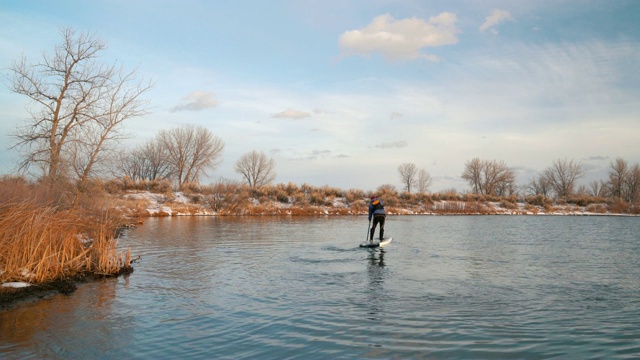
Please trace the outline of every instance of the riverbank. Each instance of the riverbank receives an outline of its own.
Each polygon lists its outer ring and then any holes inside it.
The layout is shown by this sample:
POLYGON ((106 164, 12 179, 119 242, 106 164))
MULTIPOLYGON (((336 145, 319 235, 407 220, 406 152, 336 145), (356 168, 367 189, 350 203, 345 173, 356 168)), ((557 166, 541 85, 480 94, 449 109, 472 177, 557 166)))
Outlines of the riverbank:
POLYGON ((69 277, 65 277, 37 284, 32 284, 24 282, 13 282, 5 283, 0 286, 0 311, 5 310, 22 303, 26 303, 34 301, 40 301, 56 294, 71 295, 77 288, 76 284, 83 283, 109 277, 127 276, 135 271, 131 265, 122 266, 120 270, 112 274, 104 275, 100 275, 93 273, 88 273, 79 274, 69 277))
MULTIPOLYGON (((320 205, 313 205, 306 202, 297 204, 286 199, 286 201, 279 201, 264 197, 260 199, 248 197, 242 207, 235 207, 234 211, 216 210, 206 200, 206 195, 180 192, 166 193, 156 193, 148 191, 129 191, 118 196, 122 203, 117 209, 130 218, 161 216, 225 216, 232 215, 255 216, 274 216, 278 215, 299 216, 340 215, 368 215, 367 198, 349 200, 348 196, 334 196, 325 198, 320 205)), ((468 200, 462 199, 430 199, 420 202, 386 205, 386 210, 389 215, 551 215, 590 216, 639 216, 637 207, 622 207, 603 202, 584 205, 565 203, 554 204, 547 202, 540 206, 529 202, 501 200, 495 201, 468 200), (615 211, 624 208, 627 212, 615 211)))

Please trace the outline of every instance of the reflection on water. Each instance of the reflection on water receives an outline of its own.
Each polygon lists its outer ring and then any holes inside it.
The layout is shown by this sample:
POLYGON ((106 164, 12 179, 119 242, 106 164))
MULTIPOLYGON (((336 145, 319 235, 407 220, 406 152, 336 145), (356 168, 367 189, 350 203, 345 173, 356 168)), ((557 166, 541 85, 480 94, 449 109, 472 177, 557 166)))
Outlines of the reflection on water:
POLYGON ((385 251, 384 248, 375 248, 373 249, 368 249, 369 253, 369 263, 367 267, 368 289, 370 293, 369 310, 368 315, 370 320, 380 320, 377 316, 383 309, 385 303, 384 284, 385 270, 384 255, 385 251))
POLYGON ((631 358, 640 357, 640 243, 638 218, 595 217, 425 216, 388 217, 387 231, 395 241, 384 249, 359 249, 367 223, 364 217, 297 218, 293 217, 197 217, 148 219, 143 226, 128 233, 120 243, 142 257, 131 276, 82 284, 71 296, 57 295, 0 313, 0 359, 197 358, 422 358, 445 359, 492 358, 631 358))

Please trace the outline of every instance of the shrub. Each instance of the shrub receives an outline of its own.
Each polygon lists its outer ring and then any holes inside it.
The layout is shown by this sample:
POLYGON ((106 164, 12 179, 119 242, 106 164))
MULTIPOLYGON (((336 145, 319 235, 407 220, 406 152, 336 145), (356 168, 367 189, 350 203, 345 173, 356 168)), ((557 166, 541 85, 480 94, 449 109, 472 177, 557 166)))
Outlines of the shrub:
POLYGON ((603 204, 591 204, 587 206, 586 211, 590 212, 603 214, 607 212, 607 206, 603 204))
POLYGON ((345 198, 347 203, 347 204, 351 204, 356 201, 365 199, 367 194, 363 191, 358 189, 351 189, 346 192, 345 198))
POLYGON ((500 206, 506 209, 517 209, 518 207, 518 206, 515 200, 517 200, 515 198, 511 199, 509 198, 505 198, 500 202, 500 206))
POLYGON ((629 204, 625 202, 619 200, 617 201, 613 201, 608 204, 609 208, 612 213, 623 214, 628 213, 629 211, 629 204))
POLYGON ((525 197, 525 202, 533 205, 542 206, 551 205, 553 201, 549 198, 543 195, 540 194, 538 195, 529 196, 525 197))
POLYGON ((313 191, 309 196, 309 203, 312 205, 324 205, 325 203, 325 198, 324 194, 317 191, 313 191))
POLYGON ((241 214, 245 211, 249 201, 249 189, 241 183, 228 180, 223 180, 213 184, 209 185, 206 189, 207 194, 204 198, 204 202, 214 211, 220 215, 241 214))
POLYGON ((186 194, 202 193, 202 189, 201 187, 198 183, 194 182, 185 182, 180 186, 180 190, 186 194))
POLYGON ((276 190, 276 196, 275 194, 276 199, 278 202, 288 204, 289 202, 289 197, 286 191, 282 190, 276 190))
POLYGON ((110 217, 107 213, 97 219, 90 214, 68 211, 58 211, 53 207, 42 207, 25 202, 6 204, 0 207, 0 261, 4 270, 0 275, 0 282, 15 281, 25 281, 33 283, 40 283, 88 272, 100 275, 108 275, 120 273, 124 267, 130 267, 130 254, 128 250, 122 253, 118 253, 114 238, 119 219, 110 217))
POLYGON ((524 209, 525 210, 534 214, 537 214, 538 212, 538 207, 532 204, 525 204, 524 209))

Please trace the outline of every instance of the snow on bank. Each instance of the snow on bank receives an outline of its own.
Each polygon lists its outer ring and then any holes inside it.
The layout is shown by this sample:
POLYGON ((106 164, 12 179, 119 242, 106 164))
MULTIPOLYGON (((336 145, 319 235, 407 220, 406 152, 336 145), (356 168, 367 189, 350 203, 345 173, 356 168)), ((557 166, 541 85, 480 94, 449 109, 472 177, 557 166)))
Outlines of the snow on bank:
MULTIPOLYGON (((586 216, 633 216, 635 215, 618 214, 605 211, 593 211, 597 206, 586 207, 568 204, 545 207, 522 203, 486 202, 481 203, 452 200, 440 200, 427 205, 417 205, 406 208, 397 208, 387 205, 387 213, 393 215, 442 215, 447 214, 456 215, 460 214, 477 215, 563 215, 586 216)), ((202 196, 196 195, 186 195, 180 191, 170 194, 160 194, 147 191, 128 191, 124 198, 138 202, 138 216, 174 216, 197 215, 218 215, 202 202, 202 196)), ((337 214, 358 215, 367 214, 367 209, 362 207, 358 210, 352 210, 344 197, 332 197, 330 205, 324 206, 314 206, 313 214, 337 214)), ((274 201, 262 205, 259 200, 251 198, 249 202, 254 206, 264 206, 268 214, 270 208, 274 214, 291 214, 296 205, 274 201)))
POLYGON ((201 204, 196 204, 182 192, 177 192, 170 194, 160 194, 147 191, 130 191, 123 197, 126 199, 144 202, 143 209, 150 216, 171 216, 194 215, 216 215, 201 204))
POLYGON ((4 283, 0 286, 4 287, 11 288, 22 288, 31 286, 31 284, 24 282, 6 282, 8 283, 4 283))

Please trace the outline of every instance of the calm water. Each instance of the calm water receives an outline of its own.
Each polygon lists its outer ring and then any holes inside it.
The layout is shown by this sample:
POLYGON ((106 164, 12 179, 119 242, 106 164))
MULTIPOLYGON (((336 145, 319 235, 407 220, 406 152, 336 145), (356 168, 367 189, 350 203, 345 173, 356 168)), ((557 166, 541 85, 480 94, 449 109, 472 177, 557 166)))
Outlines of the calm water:
POLYGON ((386 249, 367 250, 356 247, 366 236, 366 217, 304 218, 224 218, 202 217, 148 219, 143 226, 128 233, 120 243, 142 257, 131 276, 81 285, 71 296, 58 295, 0 313, 0 359, 48 359, 307 358, 546 359, 619 359, 640 357, 640 218, 602 217, 492 216, 405 216, 388 218, 386 233, 395 239, 386 249))

